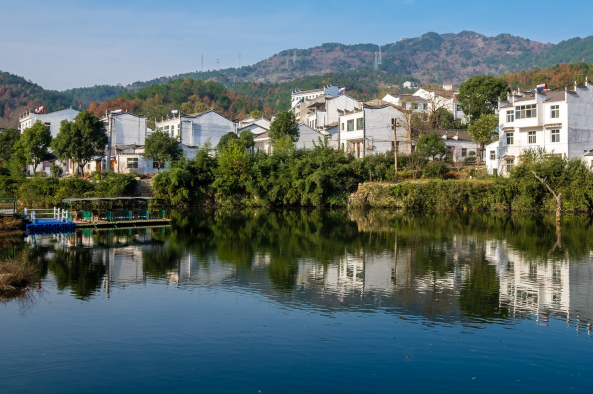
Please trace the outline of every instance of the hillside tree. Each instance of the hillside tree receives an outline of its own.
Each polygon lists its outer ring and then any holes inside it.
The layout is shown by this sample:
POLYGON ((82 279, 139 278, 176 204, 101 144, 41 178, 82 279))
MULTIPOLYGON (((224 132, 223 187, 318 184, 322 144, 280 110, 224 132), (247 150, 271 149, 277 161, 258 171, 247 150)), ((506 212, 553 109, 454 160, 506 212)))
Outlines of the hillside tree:
POLYGON ((70 160, 76 162, 81 173, 84 166, 94 157, 99 156, 103 156, 105 152, 105 147, 108 141, 104 123, 90 111, 82 111, 76 116, 72 122, 66 120, 62 120, 59 132, 52 142, 51 146, 56 157, 61 160, 70 160))
POLYGON ((179 160, 183 155, 183 151, 180 145, 177 137, 170 136, 167 132, 157 130, 147 137, 145 141, 145 151, 143 155, 144 159, 150 159, 157 163, 157 172, 159 172, 163 165, 167 162, 173 162, 179 160))

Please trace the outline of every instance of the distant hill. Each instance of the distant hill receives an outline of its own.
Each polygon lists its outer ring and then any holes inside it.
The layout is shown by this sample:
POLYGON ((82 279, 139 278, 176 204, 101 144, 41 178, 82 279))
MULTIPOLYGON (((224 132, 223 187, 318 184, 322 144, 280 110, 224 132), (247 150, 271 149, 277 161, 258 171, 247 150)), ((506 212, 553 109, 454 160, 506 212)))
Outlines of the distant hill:
MULTIPOLYGON (((528 88, 532 82, 548 81, 551 85, 562 87, 572 76, 589 75, 589 68, 584 68, 583 63, 593 63, 593 37, 575 38, 555 44, 542 43, 507 34, 489 37, 469 30, 456 34, 439 34, 430 32, 415 38, 408 38, 380 47, 374 44, 347 45, 336 43, 328 43, 308 49, 288 49, 253 65, 205 72, 191 72, 136 82, 124 87, 106 85, 72 89, 61 92, 45 90, 38 85, 19 76, 0 72, 0 127, 14 126, 18 121, 18 114, 26 109, 46 105, 50 111, 70 107, 81 109, 86 108, 93 102, 101 103, 127 93, 132 94, 150 86, 165 84, 175 80, 193 79, 219 83, 230 92, 236 92, 253 101, 254 108, 278 111, 289 107, 289 92, 296 88, 307 89, 320 87, 324 82, 347 87, 350 93, 361 98, 374 98, 407 80, 422 83, 450 83, 457 85, 476 74, 503 75, 512 86, 528 88), (375 55, 380 49, 382 55, 378 70, 374 70, 375 55), (565 66, 560 63, 579 63, 581 66, 565 66)), ((247 108, 232 113, 248 112, 247 108)))

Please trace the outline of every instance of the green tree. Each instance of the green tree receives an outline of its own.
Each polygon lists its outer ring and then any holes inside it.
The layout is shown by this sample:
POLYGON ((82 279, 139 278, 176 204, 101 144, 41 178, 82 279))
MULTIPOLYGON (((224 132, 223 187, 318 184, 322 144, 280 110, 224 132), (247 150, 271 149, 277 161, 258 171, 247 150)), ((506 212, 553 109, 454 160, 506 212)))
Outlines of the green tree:
POLYGON ((157 163, 157 172, 160 172, 161 167, 167 162, 174 162, 178 160, 182 157, 183 153, 182 149, 177 138, 170 136, 166 132, 157 130, 145 139, 145 150, 143 157, 147 159, 151 159, 157 163))
POLYGON ((294 113, 290 110, 288 111, 279 113, 271 124, 270 126, 269 135, 273 143, 280 140, 285 136, 289 135, 293 143, 299 141, 299 135, 298 124, 295 117, 294 113))
POLYGON ((7 164, 10 160, 14 151, 15 145, 20 138, 20 133, 17 129, 11 128, 0 131, 0 159, 2 160, 2 164, 7 164))
POLYGON ((470 116, 472 122, 480 118, 482 115, 493 114, 498 105, 498 97, 502 100, 506 100, 508 91, 510 92, 507 82, 502 79, 486 75, 479 75, 471 77, 460 85, 460 89, 457 98, 460 103, 461 108, 465 114, 470 116))
POLYGON ((105 129, 104 123, 90 111, 82 111, 76 116, 72 122, 66 120, 62 120, 59 132, 52 142, 51 146, 55 155, 61 160, 72 160, 78 164, 78 171, 82 172, 85 165, 94 157, 103 155, 108 139, 105 129))
POLYGON ((418 141, 417 145, 416 150, 419 154, 426 158, 430 158, 434 159, 436 155, 443 156, 446 154, 446 146, 445 142, 438 138, 438 137, 434 131, 427 134, 422 135, 418 141))
POLYGON ((492 140, 494 132, 498 126, 498 116, 493 114, 489 114, 483 116, 476 120, 469 126, 468 131, 472 137, 472 140, 477 143, 477 151, 482 146, 492 140))
POLYGON ((217 145, 217 149, 220 153, 221 152, 225 150, 231 145, 231 141, 239 140, 239 137, 233 132, 229 132, 227 133, 221 137, 217 145))
POLYGON ((452 129, 457 127, 455 122, 454 115, 444 107, 440 107, 433 113, 433 127, 443 129, 452 129))
POLYGON ((26 164, 33 165, 33 172, 36 173, 36 167, 42 162, 44 157, 48 154, 48 150, 52 140, 50 128, 38 120, 30 127, 24 130, 19 140, 15 146, 15 150, 12 154, 16 154, 20 157, 24 158, 26 164))
POLYGON ((254 139, 254 135, 250 130, 246 130, 241 133, 241 134, 239 138, 241 145, 245 147, 247 149, 252 148, 255 144, 254 139))

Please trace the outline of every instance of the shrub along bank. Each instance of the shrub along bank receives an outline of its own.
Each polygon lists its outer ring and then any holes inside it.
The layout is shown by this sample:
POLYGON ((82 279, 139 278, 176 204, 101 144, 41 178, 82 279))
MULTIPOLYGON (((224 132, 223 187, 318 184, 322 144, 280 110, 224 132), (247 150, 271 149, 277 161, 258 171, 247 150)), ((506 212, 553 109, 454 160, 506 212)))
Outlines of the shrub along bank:
POLYGON ((552 190, 562 195, 562 209, 566 211, 581 212, 593 212, 593 172, 579 159, 568 160, 557 156, 548 156, 542 151, 527 151, 524 155, 522 164, 513 168, 508 177, 502 177, 479 180, 475 179, 465 180, 433 180, 413 182, 401 182, 396 184, 378 183, 362 184, 350 199, 352 205, 362 207, 394 207, 412 210, 508 210, 526 211, 543 210, 552 211, 556 209, 556 201, 551 193, 534 174, 545 180, 552 190))
POLYGON ((105 197, 132 196, 135 189, 135 175, 129 174, 105 173, 95 173, 90 180, 77 177, 64 178, 46 177, 43 173, 30 178, 14 178, 7 175, 0 175, 0 194, 17 196, 20 203, 30 208, 39 208, 57 206, 64 198, 105 197))

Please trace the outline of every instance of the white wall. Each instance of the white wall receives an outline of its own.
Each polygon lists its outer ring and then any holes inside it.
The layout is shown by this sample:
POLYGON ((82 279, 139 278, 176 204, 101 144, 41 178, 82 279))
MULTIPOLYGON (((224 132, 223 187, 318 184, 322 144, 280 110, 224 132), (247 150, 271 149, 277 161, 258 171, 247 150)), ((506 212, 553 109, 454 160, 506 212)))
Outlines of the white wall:
MULTIPOLYGON (((144 145, 147 134, 147 122, 148 118, 145 116, 139 116, 129 113, 122 113, 120 114, 112 114, 112 147, 126 145, 144 145)), ((106 126, 106 130, 108 133, 108 123, 106 126)))
POLYGON ((73 121, 79 111, 72 109, 66 109, 64 110, 58 111, 46 114, 36 114, 32 112, 30 114, 27 118, 23 118, 20 124, 21 132, 30 127, 38 120, 44 123, 50 123, 50 131, 53 139, 56 137, 60 129, 61 123, 62 120, 73 121))
POLYGON ((342 95, 326 101, 326 124, 331 124, 339 121, 339 116, 338 110, 345 111, 351 111, 362 108, 362 104, 361 102, 346 95, 342 95))

